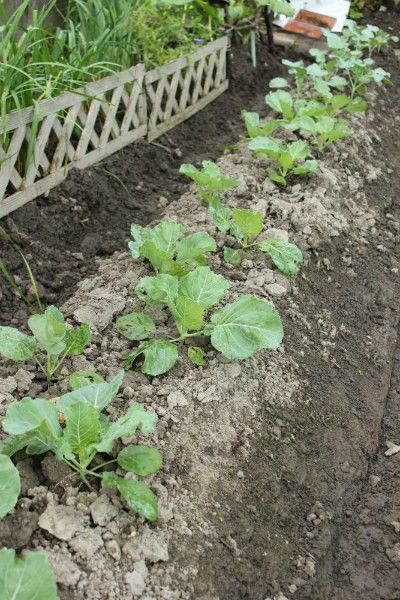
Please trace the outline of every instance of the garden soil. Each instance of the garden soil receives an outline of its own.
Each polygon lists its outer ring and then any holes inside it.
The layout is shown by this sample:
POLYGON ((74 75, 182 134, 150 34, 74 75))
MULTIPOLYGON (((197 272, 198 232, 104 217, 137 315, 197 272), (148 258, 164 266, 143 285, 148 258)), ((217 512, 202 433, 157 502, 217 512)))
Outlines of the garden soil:
MULTIPOLYGON (((277 352, 263 351, 244 363, 228 363, 207 346, 208 366, 196 370, 183 353, 175 368, 163 377, 148 379, 135 368, 126 374, 121 393, 108 409, 111 418, 117 418, 135 400, 159 414, 157 433, 148 440, 165 454, 165 467, 149 481, 159 498, 161 519, 151 526, 127 510, 113 491, 77 489, 51 456, 32 460, 22 455, 16 458, 23 481, 23 494, 15 511, 0 522, 0 545, 45 550, 55 571, 62 600, 291 600, 400 600, 400 350, 398 346, 400 279, 400 182, 397 169, 400 158, 400 52, 397 48, 378 59, 391 73, 394 85, 370 91, 368 114, 351 116, 354 136, 337 144, 324 155, 319 174, 281 190, 265 179, 265 165, 250 155, 233 130, 223 142, 237 145, 236 152, 227 152, 218 160, 223 171, 243 178, 242 185, 225 196, 229 206, 251 207, 263 213, 267 229, 276 237, 297 242, 306 256, 302 274, 291 280, 276 272, 265 256, 250 250, 239 268, 222 263, 223 238, 217 234, 219 251, 210 258, 210 266, 230 279, 227 302, 246 292, 256 294, 272 302, 281 312, 285 330, 284 344, 277 352)), ((87 321, 94 327, 94 339, 83 357, 73 358, 65 369, 94 369, 108 378, 117 372, 129 343, 118 336, 112 324, 116 316, 142 308, 130 290, 143 275, 152 274, 145 262, 135 261, 123 250, 109 257, 97 258, 92 270, 68 296, 63 308, 71 322, 87 321)), ((63 382, 47 390, 33 369, 1 362, 0 414, 14 398, 26 395, 52 397, 67 390, 63 382)), ((166 207, 156 218, 180 219, 189 232, 200 229, 216 234, 192 186, 167 198, 166 207)), ((400 10, 373 17, 384 29, 400 28, 400 10)), ((81 190, 98 176, 93 168, 92 175, 76 174, 63 187, 79 185, 81 190)), ((164 329, 170 327, 164 310, 153 310, 151 316, 164 329)), ((188 154, 180 140, 184 162, 217 154, 188 154)), ((22 315, 8 303, 8 312, 19 324, 22 315)), ((255 110, 262 98, 246 106, 255 110)))

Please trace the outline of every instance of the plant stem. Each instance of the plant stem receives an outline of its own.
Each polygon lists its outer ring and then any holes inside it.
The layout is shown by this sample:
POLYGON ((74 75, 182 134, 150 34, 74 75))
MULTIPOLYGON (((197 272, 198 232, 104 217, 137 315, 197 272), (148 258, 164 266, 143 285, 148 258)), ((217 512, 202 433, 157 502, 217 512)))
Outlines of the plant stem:
POLYGON ((117 459, 113 459, 105 462, 104 462, 90 470, 87 471, 91 473, 94 474, 94 472, 110 464, 117 462, 117 459))

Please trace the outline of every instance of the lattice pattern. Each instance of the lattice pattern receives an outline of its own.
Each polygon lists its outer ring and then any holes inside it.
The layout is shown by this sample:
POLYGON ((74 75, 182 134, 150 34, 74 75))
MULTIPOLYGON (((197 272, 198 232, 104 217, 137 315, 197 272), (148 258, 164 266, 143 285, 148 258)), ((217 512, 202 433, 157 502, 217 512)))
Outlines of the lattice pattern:
POLYGON ((34 132, 35 115, 32 107, 24 112, 9 113, 6 127, 0 126, 0 218, 32 199, 48 191, 64 180, 71 168, 84 168, 97 162, 147 134, 150 140, 154 139, 200 110, 227 89, 226 66, 228 38, 224 37, 203 47, 193 54, 146 73, 143 64, 90 84, 74 93, 67 93, 39 104, 40 125, 34 132), (33 147, 28 167, 25 159, 33 147))
POLYGON ((167 65, 155 69, 147 73, 145 79, 149 110, 149 140, 154 139, 186 119, 215 99, 219 95, 228 88, 226 73, 228 38, 223 37, 207 45, 188 57, 183 57, 167 65))

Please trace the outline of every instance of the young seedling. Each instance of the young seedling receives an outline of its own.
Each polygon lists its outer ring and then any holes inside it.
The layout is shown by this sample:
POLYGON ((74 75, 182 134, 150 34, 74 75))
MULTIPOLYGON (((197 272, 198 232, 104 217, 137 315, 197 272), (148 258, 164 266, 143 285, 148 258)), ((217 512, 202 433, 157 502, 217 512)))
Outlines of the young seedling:
POLYGON ((180 168, 180 173, 192 179, 197 185, 199 195, 202 201, 206 203, 210 202, 214 195, 218 195, 227 190, 232 189, 240 185, 241 181, 231 177, 222 175, 218 166, 218 165, 211 161, 203 161, 201 170, 190 164, 182 164, 180 168))
POLYGON ((348 44, 356 50, 362 51, 367 50, 370 57, 371 57, 373 53, 388 45, 392 41, 397 43, 400 39, 396 36, 392 36, 381 29, 379 27, 368 24, 365 26, 359 26, 354 20, 348 19, 345 22, 345 27, 342 32, 342 36, 347 40, 348 44))
POLYGON ((320 152, 323 152, 330 144, 339 139, 350 136, 353 133, 349 126, 349 122, 344 119, 337 119, 327 116, 323 116, 315 118, 305 116, 295 119, 286 127, 292 131, 300 130, 307 133, 310 137, 311 143, 315 144, 320 152))
POLYGON ((264 137, 253 138, 248 147, 259 157, 273 160, 275 164, 276 168, 268 171, 268 177, 273 181, 283 186, 287 186, 287 178, 293 175, 303 175, 317 172, 318 166, 317 160, 307 160, 311 155, 310 148, 306 142, 300 140, 295 142, 287 143, 279 139, 264 137))
POLYGON ((3 492, 4 486, 12 487, 6 496, 2 493, 1 503, 7 503, 5 508, 10 509, 19 492, 15 480, 15 475, 10 466, 10 457, 23 448, 28 455, 39 455, 50 452, 79 474, 80 479, 91 489, 90 479, 98 479, 103 487, 116 486, 130 508, 150 521, 156 520, 158 513, 156 497, 149 487, 142 481, 127 479, 103 468, 112 464, 138 476, 145 477, 158 471, 162 465, 162 457, 157 450, 143 445, 128 446, 121 450, 116 457, 105 460, 98 455, 106 454, 111 455, 115 444, 120 438, 131 437, 139 430, 145 434, 153 433, 158 416, 147 411, 138 403, 132 404, 124 415, 112 423, 102 412, 111 402, 117 394, 125 374, 121 372, 110 381, 83 387, 60 397, 55 405, 47 400, 27 397, 18 402, 13 402, 8 408, 2 423, 3 430, 10 435, 0 442, 0 456, 5 455, 1 460, 5 463, 7 469, 0 469, 0 490, 3 492), (65 425, 60 425, 60 415, 65 425))
POLYGON ((0 598, 3 600, 58 600, 57 588, 55 576, 44 553, 29 551, 17 556, 14 549, 4 548, 0 550, 0 598))
POLYGON ((86 323, 74 328, 66 324, 62 313, 54 306, 49 306, 44 313, 32 315, 28 320, 28 326, 34 336, 27 335, 14 328, 0 325, 0 356, 18 362, 33 360, 49 382, 54 379, 56 373, 67 357, 80 355, 91 341, 91 329, 86 323), (41 359, 44 354, 45 360, 41 359))
POLYGON ((268 136, 281 126, 283 122, 282 120, 266 120, 261 122, 259 115, 255 112, 242 111, 241 114, 244 120, 249 140, 260 136, 268 136))
MULTIPOLYGON (((175 364, 179 355, 178 346, 192 337, 209 336, 212 346, 229 360, 242 360, 251 356, 257 351, 264 348, 275 349, 280 345, 283 337, 283 329, 278 312, 268 303, 254 296, 246 295, 240 297, 235 301, 212 313, 210 319, 206 321, 206 312, 220 302, 229 286, 224 277, 213 272, 207 267, 198 267, 181 279, 167 274, 142 278, 135 290, 136 295, 147 306, 163 305, 168 308, 178 334, 169 338, 159 339, 154 322, 145 313, 134 313, 125 316, 124 327, 117 320, 117 329, 129 340, 147 340, 124 357, 125 368, 130 368, 139 357, 143 357, 144 361, 141 366, 141 371, 147 375, 158 376, 170 370, 175 364), (127 319, 131 319, 132 324, 128 334, 126 328, 127 319), (142 327, 146 322, 146 332, 142 327)), ((189 347, 188 357, 196 365, 204 365, 205 357, 204 351, 197 347, 189 347)))
MULTIPOLYGON (((299 271, 303 260, 303 256, 301 251, 295 244, 271 238, 258 239, 264 229, 264 225, 262 215, 258 212, 247 209, 228 209, 222 206, 219 200, 215 199, 210 204, 210 213, 216 227, 221 231, 225 233, 229 232, 235 239, 242 249, 246 249, 255 247, 266 253, 271 259, 274 265, 284 274, 290 276, 296 275, 299 271)), ((225 246, 224 251, 224 258, 226 262, 235 265, 240 265, 242 258, 240 251, 225 246)))
POLYGON ((156 273, 161 273, 180 276, 185 275, 196 266, 206 264, 205 253, 216 251, 216 241, 206 232, 199 232, 183 237, 185 230, 184 226, 171 220, 161 223, 153 228, 133 224, 130 231, 134 241, 129 242, 129 248, 134 258, 144 257, 149 260, 156 273))

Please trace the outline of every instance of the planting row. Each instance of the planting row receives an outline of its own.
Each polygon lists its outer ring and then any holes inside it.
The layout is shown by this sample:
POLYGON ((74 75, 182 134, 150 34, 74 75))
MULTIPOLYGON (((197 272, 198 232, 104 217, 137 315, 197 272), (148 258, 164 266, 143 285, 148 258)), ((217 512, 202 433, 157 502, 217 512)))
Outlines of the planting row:
MULTIPOLYGON (((186 351, 195 368, 206 368, 206 354, 197 340, 207 338, 214 349, 230 360, 245 360, 261 350, 278 348, 283 338, 283 328, 278 312, 271 304, 255 296, 244 295, 227 304, 222 303, 230 282, 207 266, 207 255, 218 250, 214 238, 205 230, 186 235, 184 227, 175 221, 164 221, 153 228, 132 224, 129 248, 134 260, 147 260, 156 274, 141 279, 132 291, 143 304, 143 311, 121 315, 114 324, 118 332, 132 342, 132 350, 122 358, 126 370, 138 362, 144 375, 159 376, 173 368, 180 352, 186 351), (160 305, 169 316, 161 332, 147 310, 160 305)), ((89 489, 97 483, 103 487, 114 486, 130 508, 149 521, 158 519, 157 498, 142 478, 155 474, 162 466, 163 458, 156 449, 146 445, 123 445, 120 441, 138 434, 149 435, 155 430, 157 417, 135 402, 117 421, 111 421, 103 412, 116 396, 123 380, 123 370, 107 383, 96 372, 70 372, 68 379, 71 391, 52 401, 28 397, 11 403, 2 422, 5 437, 0 441, 0 518, 11 512, 18 500, 21 485, 18 472, 10 457, 24 449, 29 456, 50 452, 67 465, 89 489)), ((318 169, 318 157, 330 143, 351 133, 350 123, 341 115, 366 110, 365 94, 367 83, 389 81, 389 74, 374 67, 372 53, 389 42, 389 36, 374 27, 361 28, 349 20, 342 37, 325 31, 330 50, 328 57, 314 50, 310 51, 315 63, 285 63, 294 77, 295 91, 287 91, 289 80, 275 79, 269 85, 277 90, 266 95, 266 103, 276 112, 276 118, 264 122, 254 113, 243 112, 248 134, 248 148, 267 163, 267 177, 285 187, 289 178, 309 175, 318 169)), ((181 172, 193 179, 198 187, 199 201, 208 204, 211 223, 226 236, 223 257, 227 263, 238 265, 250 249, 264 253, 267 260, 288 277, 299 273, 303 257, 297 245, 265 236, 262 216, 257 212, 242 208, 230 208, 224 204, 224 193, 240 185, 240 179, 225 176, 214 162, 205 161, 201 170, 191 165, 182 165, 181 172)), ((57 381, 61 367, 69 357, 81 355, 92 339, 89 325, 69 326, 57 307, 52 306, 28 319, 31 336, 11 327, 0 327, 0 355, 12 361, 33 361, 47 381, 57 381)), ((36 596, 48 600, 58 597, 55 582, 44 556, 39 552, 29 552, 17 559, 13 550, 3 549, 0 553, 0 598, 22 600, 36 596)))

